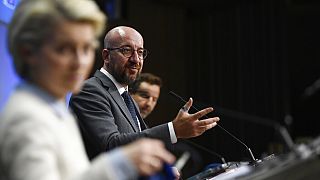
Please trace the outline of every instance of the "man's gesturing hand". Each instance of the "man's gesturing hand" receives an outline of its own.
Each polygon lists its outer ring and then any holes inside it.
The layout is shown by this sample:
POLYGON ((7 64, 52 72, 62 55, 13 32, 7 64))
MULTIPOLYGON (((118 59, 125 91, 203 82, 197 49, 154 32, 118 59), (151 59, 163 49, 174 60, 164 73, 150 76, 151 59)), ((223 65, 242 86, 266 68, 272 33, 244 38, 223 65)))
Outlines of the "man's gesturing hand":
POLYGON ((217 125, 216 121, 219 121, 219 117, 204 119, 200 120, 198 119, 209 113, 213 111, 213 107, 206 108, 193 114, 189 114, 188 112, 193 102, 192 98, 190 98, 188 102, 180 109, 175 119, 172 121, 175 132, 177 138, 187 138, 194 137, 198 136, 202 134, 207 130, 217 125))

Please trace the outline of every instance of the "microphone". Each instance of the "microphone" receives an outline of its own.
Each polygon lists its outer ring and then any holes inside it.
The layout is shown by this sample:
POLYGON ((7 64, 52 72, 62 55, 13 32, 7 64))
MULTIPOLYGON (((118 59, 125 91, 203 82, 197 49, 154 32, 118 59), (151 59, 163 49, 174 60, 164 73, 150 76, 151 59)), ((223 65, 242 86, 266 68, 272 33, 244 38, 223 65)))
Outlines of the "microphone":
POLYGON ((305 99, 309 98, 316 94, 320 89, 320 78, 318 79, 317 80, 313 82, 314 83, 306 88, 305 89, 302 95, 302 98, 305 99))
POLYGON ((174 168, 175 166, 180 173, 182 169, 184 166, 185 166, 191 155, 188 151, 185 151, 176 162, 175 161, 174 168))
MULTIPOLYGON (((251 157, 252 162, 256 162, 257 160, 254 156, 250 148, 243 142, 231 133, 218 124, 217 125, 217 126, 229 135, 239 143, 243 145, 249 153, 250 155, 250 159, 251 157)), ((183 99, 183 98, 172 91, 170 91, 169 94, 175 97, 181 101, 185 103, 187 103, 187 101, 183 99)), ((197 108, 192 105, 193 106, 191 106, 194 110, 199 111, 197 108)), ((206 118, 210 118, 206 115, 204 117, 206 118)))

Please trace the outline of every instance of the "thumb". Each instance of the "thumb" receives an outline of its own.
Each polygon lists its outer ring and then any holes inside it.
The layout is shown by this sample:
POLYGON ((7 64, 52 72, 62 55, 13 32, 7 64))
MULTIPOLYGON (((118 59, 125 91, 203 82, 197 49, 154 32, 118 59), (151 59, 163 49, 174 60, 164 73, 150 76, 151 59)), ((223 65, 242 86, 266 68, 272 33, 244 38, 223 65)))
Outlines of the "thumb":
POLYGON ((180 110, 184 112, 188 112, 193 103, 193 99, 191 98, 190 97, 187 103, 186 101, 186 103, 180 110))

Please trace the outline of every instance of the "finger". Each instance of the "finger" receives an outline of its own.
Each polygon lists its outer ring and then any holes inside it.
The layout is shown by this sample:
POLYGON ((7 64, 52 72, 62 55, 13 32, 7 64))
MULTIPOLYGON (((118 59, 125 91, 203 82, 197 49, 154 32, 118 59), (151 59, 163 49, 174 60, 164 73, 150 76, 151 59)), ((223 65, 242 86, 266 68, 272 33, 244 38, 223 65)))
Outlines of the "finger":
POLYGON ((192 117, 194 119, 198 119, 209 113, 213 111, 213 108, 211 107, 207 108, 206 108, 202 110, 197 112, 198 113, 193 114, 192 117))
POLYGON ((172 171, 175 177, 175 179, 180 179, 181 175, 178 169, 176 168, 178 167, 172 167, 172 171))
POLYGON ((206 127, 207 126, 201 126, 203 127, 198 127, 195 134, 197 136, 202 134, 207 130, 206 127))
POLYGON ((173 163, 175 159, 175 156, 170 153, 170 152, 165 149, 165 146, 163 142, 159 140, 150 139, 149 145, 153 146, 152 147, 152 151, 148 153, 152 154, 152 156, 156 157, 160 160, 169 163, 173 163))
POLYGON ((207 119, 200 120, 195 122, 196 125, 201 127, 204 126, 210 125, 215 123, 219 121, 220 120, 219 117, 216 117, 207 119))
POLYGON ((184 112, 188 112, 191 106, 192 106, 193 100, 192 98, 189 98, 188 102, 186 102, 186 103, 180 110, 184 112))
POLYGON ((155 156, 161 160, 161 161, 171 164, 175 161, 175 156, 170 153, 170 152, 163 148, 161 149, 159 149, 156 153, 155 151, 155 156))
POLYGON ((188 112, 189 109, 185 106, 183 106, 180 110, 183 112, 188 112))
POLYGON ((218 124, 215 122, 213 123, 205 126, 201 126, 204 127, 204 131, 206 131, 212 128, 218 124))
POLYGON ((149 175, 153 174, 158 171, 161 170, 162 166, 162 162, 158 159, 154 157, 150 157, 152 156, 148 157, 146 161, 140 162, 140 164, 138 165, 140 168, 141 175, 149 175))
POLYGON ((150 157, 149 164, 153 170, 153 171, 157 171, 161 169, 162 168, 162 164, 163 164, 161 160, 155 157, 152 157, 151 159, 150 157))

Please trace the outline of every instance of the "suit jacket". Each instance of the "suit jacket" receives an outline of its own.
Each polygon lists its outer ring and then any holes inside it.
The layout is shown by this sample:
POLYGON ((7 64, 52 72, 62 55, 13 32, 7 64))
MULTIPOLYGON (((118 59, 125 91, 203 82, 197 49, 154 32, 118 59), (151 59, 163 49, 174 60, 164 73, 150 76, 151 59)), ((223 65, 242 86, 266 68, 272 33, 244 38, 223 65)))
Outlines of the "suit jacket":
POLYGON ((86 154, 76 122, 74 118, 68 111, 62 116, 56 113, 51 104, 39 96, 39 92, 24 86, 17 89, 10 98, 1 116, 0 125, 0 179, 7 180, 88 180, 117 179, 109 155, 104 154, 98 157, 90 164, 89 160, 86 154))
MULTIPOLYGON (((160 125, 152 128, 147 128, 140 132, 136 126, 125 103, 114 84, 106 75, 97 70, 93 77, 86 81, 80 93, 71 97, 70 106, 78 118, 78 120, 87 152, 91 159, 100 153, 136 140, 138 138, 145 137, 161 139, 167 144, 171 144, 169 129, 167 124, 160 125)), ((138 112, 137 115, 143 127, 146 126, 138 112)), ((138 108, 136 104, 135 104, 136 111, 138 108)))

